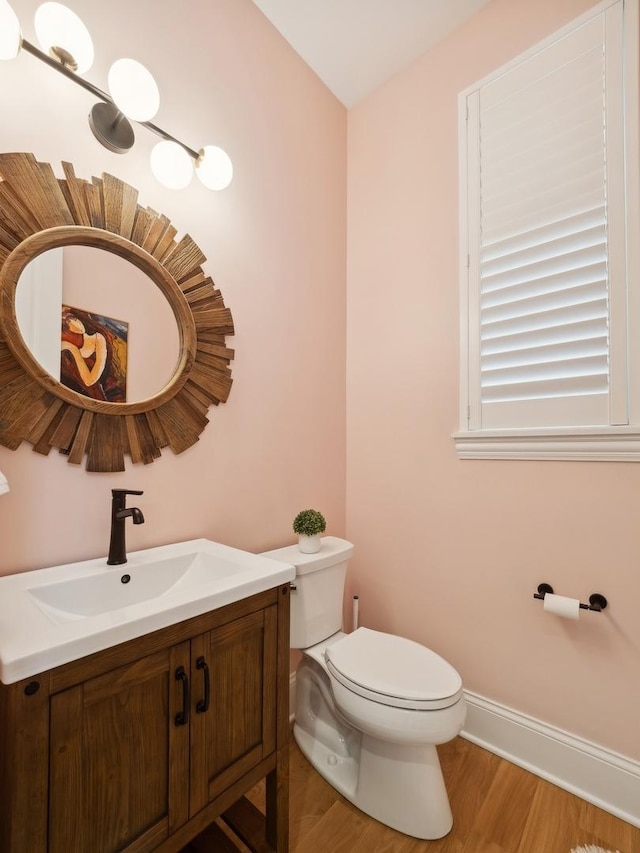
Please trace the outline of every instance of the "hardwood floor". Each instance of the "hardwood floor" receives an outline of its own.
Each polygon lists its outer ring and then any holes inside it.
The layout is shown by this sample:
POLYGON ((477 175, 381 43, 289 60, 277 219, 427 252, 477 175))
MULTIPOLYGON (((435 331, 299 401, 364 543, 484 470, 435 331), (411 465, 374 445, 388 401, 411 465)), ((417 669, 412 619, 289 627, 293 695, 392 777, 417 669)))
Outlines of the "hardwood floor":
MULTIPOLYGON (((328 785, 303 757, 291 738, 290 853, 567 853, 576 846, 592 844, 621 853, 640 853, 640 830, 461 738, 438 748, 454 816, 454 826, 448 837, 435 841, 420 841, 401 834, 364 815, 328 785)), ((263 791, 258 787, 248 795, 262 809, 263 791)), ((211 853, 225 848, 212 845, 211 853)))

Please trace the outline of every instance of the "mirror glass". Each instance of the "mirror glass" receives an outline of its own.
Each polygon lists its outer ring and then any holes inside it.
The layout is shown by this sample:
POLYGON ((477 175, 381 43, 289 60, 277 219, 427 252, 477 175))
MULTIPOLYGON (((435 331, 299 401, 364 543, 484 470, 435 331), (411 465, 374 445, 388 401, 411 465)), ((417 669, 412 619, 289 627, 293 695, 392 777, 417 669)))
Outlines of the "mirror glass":
POLYGON ((152 280, 136 266, 112 252, 88 246, 74 245, 45 251, 30 261, 21 273, 16 289, 15 308, 20 333, 35 359, 53 378, 84 396, 115 403, 134 403, 155 396, 169 383, 177 367, 180 351, 180 337, 174 313, 164 295, 152 280))

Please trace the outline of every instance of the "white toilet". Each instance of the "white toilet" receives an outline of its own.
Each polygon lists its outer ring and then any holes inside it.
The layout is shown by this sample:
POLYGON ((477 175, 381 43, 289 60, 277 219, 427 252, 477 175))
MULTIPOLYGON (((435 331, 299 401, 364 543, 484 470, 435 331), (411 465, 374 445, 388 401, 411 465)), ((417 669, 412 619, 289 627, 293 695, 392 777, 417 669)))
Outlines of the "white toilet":
POLYGON ((263 555, 297 567, 291 598, 291 647, 304 651, 296 673, 296 702, 294 736, 302 752, 325 779, 356 806, 379 821, 402 832, 421 839, 440 839, 452 828, 452 815, 435 746, 453 739, 462 729, 466 711, 460 676, 450 664, 429 649, 410 640, 360 627, 349 635, 342 632, 342 610, 347 563, 353 552, 353 544, 332 536, 322 538, 318 554, 302 554, 296 545, 267 552, 263 555))

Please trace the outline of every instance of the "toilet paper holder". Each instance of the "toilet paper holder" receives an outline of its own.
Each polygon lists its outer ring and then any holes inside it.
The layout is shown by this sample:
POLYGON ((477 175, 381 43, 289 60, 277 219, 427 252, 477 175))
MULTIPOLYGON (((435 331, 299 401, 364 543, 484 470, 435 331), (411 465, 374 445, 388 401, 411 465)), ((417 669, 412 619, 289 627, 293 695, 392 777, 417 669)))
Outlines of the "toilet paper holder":
MULTIPOLYGON (((589 598, 589 604, 580 603, 579 605, 580 609, 591 610, 591 611, 600 612, 606 608, 608 603, 606 597, 599 593, 592 593, 589 598)), ((546 583, 538 584, 537 593, 532 594, 535 599, 544 600, 545 595, 549 593, 553 595, 554 591, 552 586, 546 583)))

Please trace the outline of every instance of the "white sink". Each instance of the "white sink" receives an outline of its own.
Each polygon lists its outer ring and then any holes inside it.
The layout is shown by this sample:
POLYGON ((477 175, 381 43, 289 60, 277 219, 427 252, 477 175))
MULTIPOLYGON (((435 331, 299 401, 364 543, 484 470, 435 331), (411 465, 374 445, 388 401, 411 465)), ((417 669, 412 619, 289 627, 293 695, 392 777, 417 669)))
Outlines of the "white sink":
POLYGON ((28 593, 48 616, 55 622, 65 622, 69 620, 94 616, 155 599, 165 595, 179 584, 189 586, 237 576, 239 567, 231 561, 223 560, 202 550, 196 550, 190 553, 154 559, 150 562, 135 561, 135 556, 151 556, 149 551, 134 556, 134 562, 116 567, 105 567, 102 571, 49 583, 40 583, 26 589, 28 593))
POLYGON ((204 539, 200 539, 130 553, 126 565, 108 566, 105 558, 64 565, 0 578, 0 681, 7 684, 217 608, 295 579, 295 567, 204 539))

